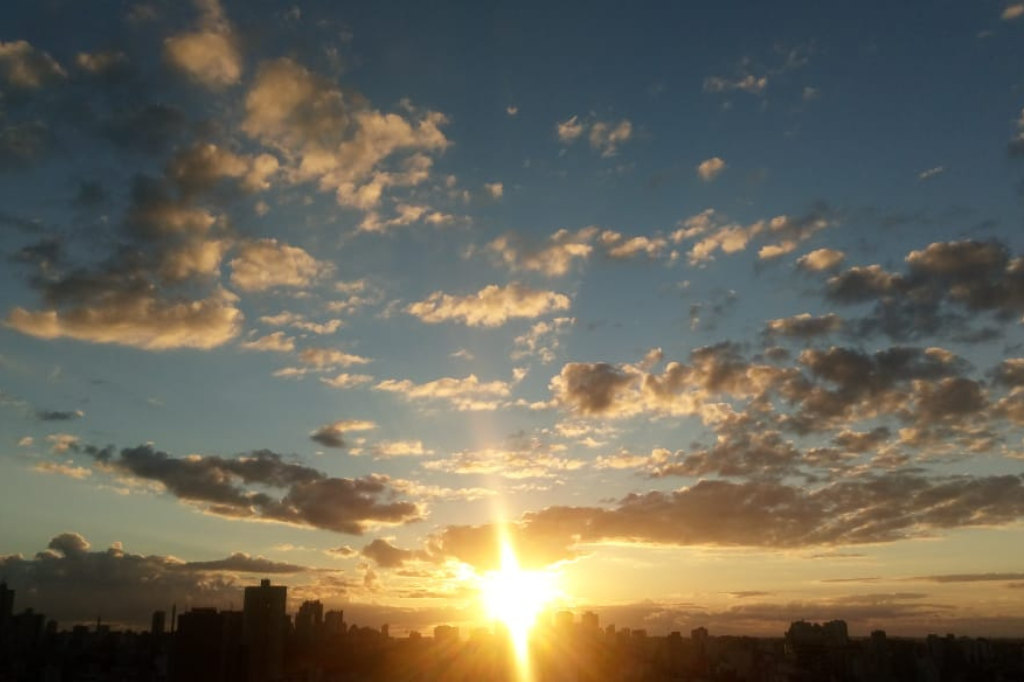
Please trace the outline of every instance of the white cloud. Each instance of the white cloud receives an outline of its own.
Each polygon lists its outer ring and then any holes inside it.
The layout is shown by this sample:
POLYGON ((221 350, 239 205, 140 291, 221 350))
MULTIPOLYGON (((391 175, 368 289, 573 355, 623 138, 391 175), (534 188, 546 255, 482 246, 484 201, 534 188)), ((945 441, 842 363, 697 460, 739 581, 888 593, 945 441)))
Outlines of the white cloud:
POLYGON ((347 389, 352 388, 372 382, 374 378, 370 375, 362 374, 340 373, 332 378, 320 378, 321 382, 333 388, 340 389, 347 389))
POLYGON ((475 294, 456 296, 436 291, 425 300, 407 305, 405 311, 430 324, 450 321, 458 321, 470 326, 498 327, 513 318, 535 318, 554 311, 565 310, 570 307, 570 299, 566 295, 552 291, 536 290, 518 283, 513 283, 506 286, 489 285, 475 294))
POLYGON ((239 256, 230 262, 232 270, 231 282, 243 291, 252 292, 262 291, 276 287, 303 287, 311 285, 315 279, 332 271, 334 267, 327 263, 318 261, 301 248, 278 243, 277 239, 262 239, 246 243, 239 249, 239 256))
POLYGON ((1024 15, 1024 3, 1015 3, 1005 7, 1001 15, 1001 19, 1005 21, 1014 20, 1024 15))
POLYGON ((345 367, 356 365, 368 364, 371 360, 367 358, 337 350, 322 348, 306 348, 299 353, 299 360, 305 364, 323 369, 340 366, 345 367))
POLYGON ((697 167, 697 172, 703 181, 710 181, 715 179, 726 167, 725 161, 718 157, 712 157, 700 163, 697 167))
POLYGON ((0 41, 0 79, 11 87, 23 89, 37 89, 66 76, 65 71, 48 53, 38 50, 23 39, 11 42, 0 41))
POLYGON ((494 410, 500 406, 500 402, 494 399, 507 397, 511 391, 508 383, 500 380, 481 382, 474 373, 462 378, 446 377, 421 384, 417 384, 409 380, 388 379, 377 384, 374 389, 380 391, 400 394, 408 400, 448 400, 460 411, 494 410))
POLYGON ((484 189, 492 199, 499 199, 503 197, 504 191, 503 183, 499 182, 492 183, 484 183, 484 189))
POLYGON ((946 170, 945 166, 939 166, 933 167, 921 172, 918 176, 919 180, 924 181, 941 174, 945 172, 946 170))
POLYGON ((220 5, 216 0, 196 0, 195 4, 201 11, 200 26, 198 30, 169 37, 164 42, 165 54, 170 64, 192 79, 210 89, 218 90, 239 83, 242 71, 242 57, 237 45, 237 41, 220 5))
POLYGON ((592 147, 601 152, 602 157, 608 157, 616 155, 620 144, 627 142, 631 138, 633 129, 631 122, 624 118, 617 125, 609 122, 595 121, 591 127, 589 140, 592 147))
POLYGON ((556 129, 559 140, 564 143, 570 143, 574 141, 582 135, 585 129, 585 124, 579 121, 575 115, 565 121, 556 124, 556 129))
POLYGON ((294 338, 286 336, 283 332, 278 331, 251 341, 244 342, 239 345, 244 349, 248 350, 274 352, 291 352, 295 350, 294 338))
POLYGON ((764 76, 757 77, 751 74, 746 75, 733 79, 729 79, 716 76, 712 76, 705 79, 704 84, 704 91, 718 93, 733 91, 737 90, 754 94, 759 94, 763 92, 768 84, 768 78, 764 76))
POLYGON ((828 248, 821 248, 808 253, 798 259, 797 264, 800 268, 811 271, 821 271, 830 269, 835 267, 842 263, 845 259, 845 253, 839 250, 828 248))
POLYGON ((495 239, 486 246, 487 250, 499 255, 502 261, 513 271, 522 271, 539 272, 552 277, 562 276, 567 274, 577 260, 587 260, 593 249, 591 243, 598 232, 597 227, 587 227, 574 232, 564 229, 558 230, 547 239, 544 245, 534 249, 524 248, 515 234, 504 235, 495 239))
POLYGON ((225 290, 219 289, 206 299, 186 301, 161 299, 152 291, 115 291, 95 302, 65 311, 49 310, 32 312, 19 307, 12 310, 6 321, 7 325, 23 333, 40 338, 53 339, 64 337, 97 343, 111 343, 155 350, 178 348, 208 349, 221 345, 235 337, 239 331, 244 316, 235 305, 238 297, 225 290))

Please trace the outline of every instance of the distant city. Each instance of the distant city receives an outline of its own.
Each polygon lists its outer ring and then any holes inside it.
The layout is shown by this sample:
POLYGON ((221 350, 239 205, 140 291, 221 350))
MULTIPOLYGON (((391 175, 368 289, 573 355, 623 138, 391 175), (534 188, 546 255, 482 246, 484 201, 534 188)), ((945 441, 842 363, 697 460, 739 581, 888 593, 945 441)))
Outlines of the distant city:
POLYGON ((93 625, 77 625, 61 631, 55 621, 29 607, 15 613, 15 591, 0 582, 0 681, 81 682, 468 682, 472 681, 593 682, 1019 682, 1024 679, 1024 639, 986 639, 943 634, 914 639, 888 636, 882 629, 860 638, 850 636, 845 621, 794 622, 777 638, 714 636, 704 627, 666 634, 602 623, 598 613, 558 611, 540 620, 534 629, 527 663, 519 660, 502 625, 465 632, 452 625, 437 625, 429 635, 411 631, 406 637, 392 637, 387 624, 374 628, 347 624, 342 610, 324 611, 321 601, 305 601, 293 615, 287 614, 287 587, 266 580, 245 588, 242 611, 201 608, 153 612, 149 631, 117 630, 99 620, 93 625))

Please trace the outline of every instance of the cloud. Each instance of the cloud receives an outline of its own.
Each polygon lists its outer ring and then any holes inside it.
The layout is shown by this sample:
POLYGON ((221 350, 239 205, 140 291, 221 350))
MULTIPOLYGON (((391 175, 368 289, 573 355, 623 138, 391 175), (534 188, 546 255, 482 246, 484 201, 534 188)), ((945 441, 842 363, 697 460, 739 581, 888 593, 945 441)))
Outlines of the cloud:
POLYGON ((0 41, 0 79, 7 85, 15 89, 34 90, 63 79, 66 75, 64 70, 48 53, 38 50, 23 39, 11 42, 0 41))
POLYGON ((277 287, 306 287, 311 285, 316 279, 329 273, 334 269, 330 263, 318 261, 301 248, 278 243, 276 239, 268 238, 245 243, 239 250, 239 255, 229 263, 232 269, 231 282, 245 292, 258 292, 277 287))
POLYGON ((559 317, 549 321, 540 321, 531 326, 528 332, 516 337, 514 341, 515 349, 511 356, 513 360, 528 357, 537 357, 542 363, 550 363, 555 359, 560 343, 560 337, 566 333, 575 322, 575 318, 565 317, 559 317))
POLYGON ((598 227, 587 227, 574 232, 564 229, 559 230, 547 238, 542 246, 525 247, 522 243, 522 239, 514 233, 506 234, 495 239, 486 246, 487 250, 498 255, 503 263, 513 271, 539 272, 551 277, 565 276, 577 261, 586 261, 594 249, 591 243, 598 234, 598 227))
POLYGON ((842 328, 842 319, 833 312, 822 316, 814 316, 808 313, 803 313, 790 317, 771 320, 766 323, 765 333, 770 336, 780 336, 803 339, 805 340, 829 334, 842 328))
POLYGON ((579 116, 574 115, 570 118, 556 124, 556 131, 559 141, 565 144, 570 144, 581 138, 585 132, 589 129, 588 141, 593 149, 601 153, 601 157, 610 157, 616 155, 620 145, 630 140, 633 132, 633 124, 627 119, 623 119, 616 123, 609 121, 594 120, 592 116, 586 120, 580 120, 579 116))
POLYGON ((924 181, 930 179, 939 175, 945 172, 946 170, 945 166, 937 166, 928 169, 919 173, 918 178, 919 180, 924 181))
POLYGON ((768 76, 755 76, 751 74, 746 74, 732 79, 718 76, 710 76, 705 78, 703 86, 704 91, 714 93, 721 93, 733 91, 740 91, 758 95, 764 92, 768 85, 768 76))
POLYGON ((152 350, 164 350, 176 348, 210 349, 228 342, 239 333, 243 317, 236 305, 237 297, 220 288, 206 299, 189 301, 160 299, 153 291, 137 290, 109 291, 94 301, 62 311, 51 309, 34 312, 17 306, 9 314, 4 324, 22 333, 47 340, 65 337, 96 343, 110 343, 152 350))
POLYGON ((0 571, 9 585, 21 595, 31 595, 31 607, 64 623, 94 621, 98 613, 107 622, 144 625, 153 611, 166 609, 173 602, 183 611, 190 606, 213 605, 226 608, 230 602, 239 603, 242 588, 235 575, 240 573, 293 574, 311 570, 303 566, 276 562, 242 553, 236 553, 221 559, 188 562, 169 556, 132 554, 117 543, 107 549, 93 550, 88 541, 78 533, 66 532, 53 538, 46 549, 29 558, 14 555, 0 556, 0 571))
POLYGON ((448 121, 444 115, 433 111, 417 112, 406 100, 402 103, 410 118, 394 113, 383 113, 369 107, 365 99, 356 93, 344 94, 330 81, 312 73, 292 59, 282 58, 261 63, 245 101, 245 116, 241 127, 245 133, 277 150, 285 158, 285 175, 295 182, 315 180, 323 191, 333 192, 339 204, 366 211, 378 206, 385 190, 392 187, 413 187, 429 179, 432 161, 428 153, 441 152, 450 144, 440 128, 448 121), (385 161, 397 159, 397 168, 385 168, 385 161))
POLYGON ((951 335, 956 338, 970 339, 972 333, 969 316, 989 312, 1001 323, 1024 315, 1024 258, 1012 256, 1002 242, 963 240, 950 242, 935 242, 923 249, 910 252, 905 259, 906 271, 902 273, 885 271, 880 265, 855 266, 827 279, 825 293, 827 301, 843 304, 873 303, 873 309, 851 327, 858 335, 865 336, 881 332, 896 340, 914 339, 924 335, 951 335))
POLYGON ((250 341, 242 342, 239 346, 246 350, 277 352, 291 352, 295 350, 294 338, 286 336, 283 332, 278 331, 250 341))
POLYGON ((178 458, 145 445, 114 452, 113 448, 100 449, 89 446, 79 448, 104 468, 124 477, 157 483, 169 494, 208 513, 232 519, 270 521, 358 535, 373 527, 404 524, 422 518, 423 510, 414 503, 397 499, 386 476, 370 475, 355 479, 331 477, 322 472, 302 464, 288 462, 280 455, 267 450, 259 450, 235 458, 195 455, 178 458))
POLYGON ((497 182, 485 183, 484 188, 489 196, 494 199, 499 199, 503 197, 504 191, 504 187, 503 183, 497 182))
POLYGON ((622 416, 634 413, 639 407, 624 398, 636 384, 639 375, 630 367, 616 367, 607 363, 567 363, 557 376, 551 380, 550 387, 553 394, 559 402, 584 415, 604 414, 610 416, 622 416))
POLYGON ((1009 153, 1013 156, 1024 156, 1024 109, 1022 109, 1020 116, 1016 123, 1017 130, 1016 134, 1012 137, 1008 147, 1009 153))
POLYGON ((797 259, 797 267, 807 271, 818 272, 826 270, 830 270, 840 265, 845 259, 845 253, 836 249, 826 248, 822 248, 810 252, 797 259))
POLYGON ((426 449, 421 440, 403 440, 401 441, 385 441, 375 444, 371 449, 374 456, 380 458, 402 457, 409 456, 423 456, 431 453, 431 451, 426 449))
POLYGON ((697 167, 697 172, 701 179, 707 182, 714 180, 726 167, 725 161, 718 157, 712 157, 701 162, 697 167))
POLYGON ((81 410, 66 411, 44 410, 38 410, 36 413, 36 418, 42 421, 70 421, 79 419, 83 417, 85 413, 81 410))
POLYGON ((0 128, 0 171, 10 171, 23 169, 32 165, 46 154, 50 146, 51 136, 49 127, 41 121, 28 121, 21 123, 12 124, 0 128))
POLYGON ((370 211, 360 223, 359 230, 363 232, 383 232, 391 227, 408 225, 418 222, 422 222, 432 225, 440 225, 449 224, 455 221, 455 216, 434 210, 427 205, 403 204, 396 205, 396 214, 392 219, 382 220, 377 211, 370 211))
POLYGON ((573 116, 567 120, 556 124, 557 135, 560 141, 564 143, 569 143, 573 142, 582 135, 585 129, 585 124, 578 121, 578 116, 573 116))
POLYGON ((601 157, 608 157, 616 155, 620 145, 631 140, 633 128, 630 120, 624 119, 616 124, 610 122, 596 121, 591 125, 589 140, 591 147, 601 152, 601 157))
POLYGON ((253 156, 240 155, 211 143, 202 143, 193 145, 177 153, 168 164, 167 176, 186 196, 197 192, 211 190, 223 177, 237 180, 243 189, 253 192, 268 189, 270 185, 270 180, 279 170, 279 163, 276 157, 266 153, 253 156))
POLYGON ((667 241, 660 237, 635 236, 627 239, 620 233, 610 230, 604 230, 600 236, 600 242, 609 258, 627 260, 642 255, 652 259, 658 257, 667 245, 667 241))
POLYGON ((76 466, 69 464, 65 464, 48 461, 37 462, 32 468, 35 472, 50 473, 64 476, 78 480, 84 480, 92 475, 92 470, 84 467, 76 466))
POLYGON ((124 52, 113 50, 103 50, 95 52, 78 52, 75 57, 75 65, 81 70, 92 75, 109 75, 125 71, 128 64, 128 57, 124 52))
POLYGON ((481 382, 474 373, 462 378, 445 377, 417 385, 408 379, 404 380, 387 379, 374 386, 374 390, 398 394, 410 400, 445 400, 451 402, 460 411, 494 410, 500 405, 496 399, 507 397, 510 393, 510 385, 506 382, 497 380, 488 382, 481 382))
POLYGON ((1000 16, 1001 20, 1005 21, 1009 21, 1017 19, 1023 15, 1024 15, 1024 3, 1015 3, 1006 6, 1000 16))
POLYGON ((310 433, 310 439, 326 447, 337 448, 344 448, 348 446, 344 438, 345 432, 372 430, 378 428, 374 422, 362 420, 343 420, 322 426, 310 433))
POLYGON ((333 349, 323 348, 306 348, 299 353, 299 360, 305 364, 311 365, 319 369, 326 369, 336 367, 346 367, 371 363, 371 359, 333 349))
POLYGON ((340 373, 333 377, 324 377, 320 378, 321 382, 333 388, 340 389, 345 389, 354 388, 372 382, 374 378, 370 375, 345 373, 340 373))
POLYGON ((407 562, 422 558, 422 553, 412 550, 407 550, 396 547, 386 540, 377 538, 363 548, 360 553, 375 563, 380 568, 397 568, 402 566, 407 562))
POLYGON ((564 473, 578 470, 586 466, 586 461, 559 456, 565 446, 553 446, 535 438, 512 438, 508 448, 489 448, 473 451, 458 452, 447 458, 430 460, 423 463, 423 467, 428 470, 465 475, 481 475, 498 476, 514 480, 542 478, 553 478, 564 473))
POLYGON ((459 321, 469 326, 493 327, 502 325, 514 318, 535 318, 552 312, 569 309, 571 300, 566 295, 551 291, 536 290, 519 283, 513 283, 506 286, 489 285, 475 294, 464 296, 455 296, 437 291, 424 300, 410 304, 405 308, 406 312, 429 324, 434 324, 449 321, 459 321))
POLYGON ((165 57, 172 66, 196 82, 212 90, 221 90, 239 82, 242 74, 242 58, 235 36, 218 0, 194 0, 201 14, 198 30, 179 34, 168 38, 164 42, 165 57))
POLYGON ((936 531, 984 525, 1003 526, 1017 522, 1024 513, 1024 479, 1017 475, 991 476, 928 477, 910 473, 866 475, 811 489, 772 481, 731 482, 706 479, 671 492, 632 493, 610 508, 556 506, 525 513, 519 521, 503 529, 497 525, 449 526, 427 543, 435 554, 452 557, 484 570, 500 561, 500 535, 508 536, 524 565, 546 565, 576 557, 588 543, 619 542, 684 546, 728 546, 789 548, 884 543, 931 535, 936 531))

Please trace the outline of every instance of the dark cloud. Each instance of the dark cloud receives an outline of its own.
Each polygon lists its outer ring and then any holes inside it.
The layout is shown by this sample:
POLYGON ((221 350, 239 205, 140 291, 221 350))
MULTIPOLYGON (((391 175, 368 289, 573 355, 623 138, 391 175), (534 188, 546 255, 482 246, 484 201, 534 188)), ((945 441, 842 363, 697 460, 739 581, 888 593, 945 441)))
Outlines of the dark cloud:
POLYGON ((67 411, 40 410, 36 412, 36 416, 39 420, 46 421, 69 421, 83 418, 84 414, 81 410, 67 411))
POLYGON ((993 329, 974 330, 974 316, 986 312, 1002 323, 1018 318, 1024 311, 1024 258, 1012 256, 1005 244, 995 241, 965 240, 933 243, 921 250, 912 251, 905 259, 906 271, 902 273, 889 272, 876 265, 853 267, 828 279, 825 294, 828 300, 841 304, 872 303, 872 310, 849 327, 851 332, 862 338, 880 333, 896 340, 908 340, 930 335, 946 335, 964 340, 975 338, 988 339, 998 332, 993 329))
POLYGON ((613 409, 625 389, 636 380, 636 375, 625 370, 606 363, 569 363, 563 367, 559 376, 552 380, 552 386, 559 400, 571 408, 583 414, 600 414, 613 409))
POLYGON ((107 191, 101 183, 94 181, 83 181, 79 183, 74 199, 71 204, 78 208, 93 208, 101 205, 105 203, 109 200, 109 195, 107 191))
POLYGON ((344 436, 344 431, 335 424, 330 424, 319 427, 310 434, 310 439, 326 447, 342 449, 347 446, 344 436))
POLYGON ((221 571, 245 573, 270 574, 290 574, 308 571, 307 567, 299 565, 273 561, 262 557, 253 557, 247 553, 237 552, 226 558, 210 561, 189 562, 182 564, 179 570, 196 571, 221 571))
POLYGON ((507 537, 519 555, 532 564, 548 564, 576 557, 579 544, 606 541, 646 543, 788 548, 889 542, 928 535, 939 529, 1005 525, 1019 521, 1024 514, 1024 477, 1013 475, 977 477, 928 477, 918 473, 901 472, 885 475, 860 475, 816 488, 806 488, 775 481, 732 482, 708 479, 675 491, 628 495, 612 508, 556 506, 524 514, 519 523, 504 528, 496 526, 450 526, 427 543, 431 553, 450 556, 482 568, 494 566, 500 556, 501 537, 507 537))
POLYGON ((977 573, 975 574, 950 574, 919 576, 906 579, 913 581, 921 581, 941 583, 960 583, 983 582, 1006 582, 1020 580, 1024 580, 1024 573, 977 573))
POLYGON ((123 449, 116 455, 112 448, 99 449, 87 446, 81 449, 106 467, 126 476, 157 482, 178 499, 199 505, 208 512, 234 518, 268 520, 358 535, 371 526, 402 524, 421 519, 423 511, 413 502, 396 500, 397 493, 390 486, 387 477, 372 475, 357 479, 333 478, 311 467, 286 461, 280 454, 262 450, 232 459, 215 456, 196 456, 176 458, 147 446, 123 449), (281 492, 280 497, 269 494, 275 489, 281 492))
POLYGON ((189 128, 187 117, 180 109, 162 104, 146 104, 119 110, 109 119, 101 123, 101 134, 117 146, 129 151, 134 151, 154 155, 162 152, 185 136, 189 128))
POLYGON ((361 554, 375 562, 376 565, 382 568, 397 568, 402 566, 408 561, 422 558, 423 554, 414 550, 409 550, 398 548, 383 539, 377 538, 363 548, 361 554))
POLYGON ((215 606, 226 608, 231 602, 240 603, 241 589, 232 573, 296 573, 310 570, 301 566, 279 563, 238 553, 220 560, 184 562, 169 556, 131 554, 117 544, 108 549, 93 551, 85 537, 69 531, 54 537, 45 550, 28 559, 16 555, 0 556, 0 573, 16 592, 17 608, 29 607, 64 622, 93 621, 100 615, 105 622, 144 625, 154 610, 169 610, 174 603, 180 612, 192 606, 215 606))
POLYGON ((51 142, 51 135, 49 127, 41 121, 29 121, 0 127, 0 171, 20 171, 30 166, 46 154, 51 142))

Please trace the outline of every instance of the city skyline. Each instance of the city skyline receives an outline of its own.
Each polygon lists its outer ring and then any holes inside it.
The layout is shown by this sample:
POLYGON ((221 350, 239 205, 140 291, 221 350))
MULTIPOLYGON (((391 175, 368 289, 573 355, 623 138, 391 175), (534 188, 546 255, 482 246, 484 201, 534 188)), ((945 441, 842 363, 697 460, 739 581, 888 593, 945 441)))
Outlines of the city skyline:
POLYGON ((290 613, 308 599, 396 633, 489 621, 497 609, 594 611, 606 622, 662 633, 705 626, 720 634, 776 635, 793 621, 845 620, 853 633, 1024 636, 1024 160, 1024 4, 1012 2, 748 6, 744 3, 628 6, 624 3, 395 5, 213 1, 79 3, 7 3, 0 15, 0 531, 0 579, 60 622, 146 623, 156 610, 240 606, 244 588, 267 577, 288 588, 290 613), (534 605, 492 599, 512 586, 545 596, 534 605))

